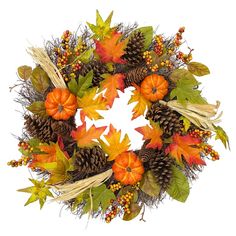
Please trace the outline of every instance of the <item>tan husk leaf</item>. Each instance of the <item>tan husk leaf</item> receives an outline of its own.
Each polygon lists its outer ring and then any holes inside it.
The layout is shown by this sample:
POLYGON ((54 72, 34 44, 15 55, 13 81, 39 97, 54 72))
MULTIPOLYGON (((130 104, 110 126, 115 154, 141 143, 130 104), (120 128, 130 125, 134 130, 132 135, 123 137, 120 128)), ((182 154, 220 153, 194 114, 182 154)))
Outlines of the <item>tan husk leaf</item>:
POLYGON ((217 101, 215 105, 213 104, 193 104, 188 102, 186 106, 181 105, 177 100, 174 100, 167 102, 161 100, 160 103, 167 106, 176 111, 188 119, 194 124, 198 127, 202 129, 207 130, 215 131, 215 125, 220 122, 220 118, 222 114, 222 112, 216 117, 218 109, 220 105, 220 101, 217 101))
POLYGON ((75 198, 80 194, 85 191, 94 187, 97 187, 104 183, 106 180, 110 178, 113 172, 112 169, 110 169, 106 171, 97 175, 81 180, 78 181, 74 183, 69 183, 61 185, 55 185, 50 187, 54 189, 54 190, 58 191, 62 194, 53 200, 54 201, 67 201, 71 199, 75 198))
POLYGON ((47 54, 47 52, 42 48, 30 47, 27 52, 30 54, 35 62, 35 63, 39 64, 42 68, 48 75, 52 82, 55 87, 60 88, 67 88, 63 78, 58 69, 53 63, 47 54))

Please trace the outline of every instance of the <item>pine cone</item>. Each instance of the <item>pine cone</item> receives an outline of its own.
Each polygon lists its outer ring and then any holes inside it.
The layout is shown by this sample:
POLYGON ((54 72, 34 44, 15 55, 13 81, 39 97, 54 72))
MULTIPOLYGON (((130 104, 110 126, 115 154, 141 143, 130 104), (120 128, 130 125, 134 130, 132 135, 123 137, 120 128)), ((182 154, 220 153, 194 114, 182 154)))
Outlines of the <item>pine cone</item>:
POLYGON ((170 136, 174 134, 172 133, 180 133, 182 132, 183 124, 182 120, 180 120, 180 115, 176 112, 169 108, 168 106, 162 105, 158 103, 154 103, 148 111, 146 115, 146 119, 151 119, 155 122, 159 122, 160 124, 160 126, 163 130, 165 136, 170 136))
POLYGON ((172 168, 173 160, 164 154, 164 152, 159 152, 161 153, 157 153, 156 157, 154 157, 150 158, 149 162, 148 162, 150 170, 152 171, 158 183, 161 187, 162 190, 166 190, 168 188, 172 175, 172 168))
POLYGON ((139 32, 135 32, 130 38, 128 42, 125 50, 125 54, 122 58, 126 60, 128 65, 131 66, 135 66, 142 63, 144 61, 143 57, 144 47, 144 42, 145 38, 142 32, 138 31, 139 32))
POLYGON ((82 172, 86 174, 94 173, 98 173, 106 164, 107 162, 107 158, 105 155, 104 151, 98 146, 95 146, 91 148, 82 148, 76 152, 75 156, 75 160, 74 164, 76 168, 76 172, 82 172))
POLYGON ((37 115, 29 116, 31 115, 27 115, 23 118, 25 119, 24 126, 25 129, 29 136, 34 138, 38 138, 41 142, 45 142, 49 143, 49 141, 53 142, 57 142, 58 135, 62 136, 64 139, 66 136, 70 136, 70 131, 76 127, 74 120, 74 118, 72 118, 67 121, 59 121, 55 120, 50 117, 42 117, 37 115))
POLYGON ((83 64, 81 68, 80 73, 83 77, 84 76, 90 71, 93 70, 93 82, 92 80, 93 86, 98 86, 101 81, 105 79, 101 77, 101 75, 109 72, 105 64, 101 63, 103 62, 93 60, 93 61, 90 62, 86 64, 83 64))
POLYGON ((128 87, 132 85, 132 83, 139 84, 140 84, 147 75, 147 69, 144 65, 143 67, 138 67, 131 70, 127 72, 126 77, 124 81, 125 83, 125 87, 128 87))
POLYGON ((53 122, 51 124, 52 131, 57 134, 57 135, 68 139, 70 136, 72 130, 76 128, 75 120, 74 117, 72 117, 66 121, 59 121, 53 120, 53 122))
POLYGON ((138 154, 139 158, 142 162, 147 162, 151 159, 155 158, 157 155, 157 150, 155 149, 150 148, 146 148, 147 144, 151 141, 150 140, 146 140, 143 145, 141 149, 138 154))

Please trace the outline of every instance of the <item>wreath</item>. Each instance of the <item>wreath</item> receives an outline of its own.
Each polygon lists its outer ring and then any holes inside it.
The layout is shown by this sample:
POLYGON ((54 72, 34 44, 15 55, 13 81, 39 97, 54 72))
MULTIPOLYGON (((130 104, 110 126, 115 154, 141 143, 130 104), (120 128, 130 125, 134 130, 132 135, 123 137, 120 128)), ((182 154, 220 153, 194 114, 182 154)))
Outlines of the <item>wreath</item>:
POLYGON ((227 134, 218 124, 221 116, 217 114, 219 103, 209 104, 202 96, 199 87, 200 83, 196 78, 210 73, 208 67, 192 60, 193 49, 188 48, 188 52, 184 53, 179 49, 185 44, 182 38, 185 30, 182 26, 175 35, 170 37, 155 33, 151 26, 138 28, 137 24, 125 26, 122 23, 111 27, 112 13, 104 21, 97 10, 96 24, 87 23, 88 27, 81 28, 79 33, 72 33, 68 30, 63 33, 62 37, 46 42, 44 48, 32 47, 27 50, 36 64, 34 68, 25 65, 18 68, 19 82, 13 87, 17 89, 18 95, 16 99, 24 108, 23 116, 24 122, 23 134, 19 138, 19 150, 23 156, 18 160, 13 160, 8 163, 12 167, 27 166, 32 173, 32 186, 17 191, 29 193, 30 197, 24 205, 39 201, 41 209, 48 198, 65 204, 70 211, 80 217, 87 213, 92 217, 101 216, 107 223, 117 216, 129 221, 141 213, 142 220, 146 206, 150 207, 157 206, 168 194, 171 198, 185 203, 190 191, 190 182, 196 178, 208 160, 219 160, 219 155, 208 142, 210 138, 220 139, 226 148, 230 146, 227 134), (130 150, 130 140, 127 134, 121 137, 121 131, 116 129, 112 124, 108 127, 87 126, 85 121, 103 119, 99 111, 111 109, 115 99, 119 97, 119 91, 124 93, 131 88, 132 94, 128 103, 133 105, 132 120, 144 115, 150 124, 135 128, 143 137, 144 142, 140 150, 130 150), (75 121, 76 111, 80 114, 80 125, 77 126, 75 121))

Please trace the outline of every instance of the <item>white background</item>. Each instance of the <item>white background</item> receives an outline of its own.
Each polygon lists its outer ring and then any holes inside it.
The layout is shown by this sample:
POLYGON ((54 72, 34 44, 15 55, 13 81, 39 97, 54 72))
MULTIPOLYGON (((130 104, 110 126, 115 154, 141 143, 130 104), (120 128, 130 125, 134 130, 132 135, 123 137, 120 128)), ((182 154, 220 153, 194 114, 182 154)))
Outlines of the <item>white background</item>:
MULTIPOLYGON (((0 61, 1 117, 1 128, 0 187, 0 235, 26 235, 101 235, 145 235, 143 234, 192 236, 201 235, 236 235, 235 217, 236 207, 235 134, 236 130, 235 115, 235 90, 236 86, 235 67, 235 23, 236 19, 234 1, 226 0, 222 1, 182 0, 154 1, 148 0, 142 1, 112 0, 108 1, 72 0, 44 1, 9 0, 0 2, 0 61), (12 159, 18 159, 20 156, 17 150, 17 142, 11 134, 12 133, 20 135, 23 121, 19 112, 21 108, 12 101, 16 94, 10 93, 8 87, 16 82, 16 68, 22 64, 34 65, 24 49, 31 44, 41 46, 44 40, 49 39, 53 36, 60 36, 65 29, 76 30, 81 23, 90 22, 95 22, 95 9, 100 9, 101 14, 106 17, 112 9, 115 13, 113 19, 114 23, 122 22, 129 23, 136 21, 141 25, 148 25, 159 26, 158 32, 173 35, 181 25, 186 27, 185 37, 189 45, 195 49, 193 56, 194 60, 207 64, 211 70, 211 75, 201 79, 204 91, 204 95, 210 102, 221 101, 221 108, 224 112, 222 125, 228 133, 231 140, 231 152, 225 151, 221 143, 217 142, 214 147, 221 153, 221 160, 216 162, 208 162, 204 172, 200 175, 200 179, 193 184, 189 198, 185 204, 167 199, 156 209, 146 211, 146 223, 141 222, 137 219, 130 222, 124 222, 118 218, 108 225, 98 220, 91 220, 86 228, 87 218, 80 220, 63 209, 59 218, 61 206, 55 203, 48 203, 40 212, 38 204, 33 204, 27 207, 23 206, 28 197, 27 194, 16 192, 16 189, 26 187, 30 184, 27 179, 30 175, 27 170, 23 168, 13 169, 6 166, 6 162, 12 159)), ((133 128, 141 124, 142 120, 136 121, 130 127, 130 108, 125 114, 121 114, 119 110, 122 106, 117 102, 113 111, 119 112, 116 116, 108 119, 107 123, 112 121, 114 125, 130 135, 134 148, 141 144, 141 136, 133 132, 133 128)), ((128 96, 123 96, 120 102, 127 102, 128 96)), ((111 113, 105 117, 110 117, 111 113)))

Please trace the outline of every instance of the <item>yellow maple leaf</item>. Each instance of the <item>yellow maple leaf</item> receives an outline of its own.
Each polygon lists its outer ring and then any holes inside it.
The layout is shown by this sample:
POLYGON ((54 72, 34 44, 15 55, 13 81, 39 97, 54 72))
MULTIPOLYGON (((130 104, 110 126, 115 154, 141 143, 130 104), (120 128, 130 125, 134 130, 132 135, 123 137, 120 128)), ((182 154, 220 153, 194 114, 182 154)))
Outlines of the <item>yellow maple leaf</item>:
POLYGON ((82 148, 86 147, 90 147, 96 144, 98 143, 93 140, 100 138, 101 134, 104 132, 107 127, 105 126, 96 128, 95 125, 92 125, 87 131, 86 128, 86 123, 85 121, 82 125, 77 128, 77 130, 73 130, 71 133, 71 135, 77 142, 78 147, 82 148))
POLYGON ((104 136, 108 144, 107 144, 103 141, 100 138, 99 141, 104 152, 106 152, 109 156, 108 160, 111 161, 115 159, 118 155, 128 150, 130 146, 130 140, 127 134, 126 133, 122 141, 121 140, 121 130, 119 130, 117 131, 110 123, 110 128, 108 134, 104 136))
POLYGON ((81 109, 80 114, 82 123, 84 121, 86 116, 90 119, 93 120, 93 119, 96 120, 103 118, 97 111, 100 110, 107 110, 107 100, 103 97, 102 93, 97 96, 98 87, 94 87, 86 92, 82 98, 77 97, 78 103, 78 107, 81 109))
POLYGON ((140 87, 134 84, 135 85, 133 85, 136 89, 132 91, 133 93, 128 103, 129 104, 136 102, 137 102, 132 111, 133 113, 132 120, 135 119, 140 116, 144 114, 147 108, 149 108, 151 105, 150 101, 149 101, 141 94, 140 87))

